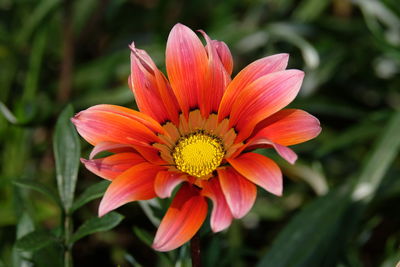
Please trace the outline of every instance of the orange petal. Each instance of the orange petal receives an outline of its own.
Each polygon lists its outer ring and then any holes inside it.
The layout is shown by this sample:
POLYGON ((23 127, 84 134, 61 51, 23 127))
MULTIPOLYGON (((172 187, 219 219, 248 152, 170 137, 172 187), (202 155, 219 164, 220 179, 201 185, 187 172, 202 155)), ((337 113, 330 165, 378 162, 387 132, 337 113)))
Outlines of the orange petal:
POLYGON ((208 181, 204 183, 203 182, 204 186, 201 194, 211 199, 213 203, 213 209, 211 215, 210 222, 211 228, 213 232, 218 232, 223 230, 229 227, 232 221, 232 215, 229 208, 224 195, 221 188, 218 178, 213 178, 208 181))
POLYGON ((135 110, 120 106, 116 105, 106 104, 102 104, 98 105, 95 105, 86 110, 97 111, 101 111, 108 112, 120 115, 131 119, 137 121, 141 123, 153 131, 157 133, 159 133, 164 134, 165 132, 161 125, 151 117, 148 115, 142 113, 135 110))
POLYGON ((141 163, 132 167, 119 176, 114 179, 106 191, 101 201, 99 209, 99 216, 102 216, 126 203, 133 201, 150 199, 156 197, 154 189, 154 183, 156 175, 163 168, 147 163, 141 163))
POLYGON ((81 161, 85 166, 88 170, 99 176, 108 180, 112 180, 123 173, 125 171, 135 165, 146 161, 139 155, 135 153, 120 153, 106 157, 92 160, 81 159, 81 161))
POLYGON ((177 124, 178 118, 178 113, 179 109, 177 101, 168 82, 147 53, 144 50, 136 49, 133 42, 130 47, 131 49, 131 74, 128 82, 131 89, 135 96, 136 102, 140 111, 149 115, 159 122, 162 123, 169 120, 177 124))
POLYGON ((215 48, 218 54, 219 58, 223 65, 229 75, 231 75, 233 70, 233 59, 230 51, 228 47, 224 42, 215 40, 212 40, 212 44, 215 48))
POLYGON ((265 138, 281 145, 288 146, 305 142, 316 137, 321 131, 319 120, 305 111, 297 109, 286 109, 278 112, 269 117, 257 125, 254 131, 254 135, 256 139, 265 138))
POLYGON ((142 156, 146 160, 156 165, 164 165, 167 163, 160 158, 159 149, 156 148, 155 145, 151 146, 129 145, 121 144, 110 142, 100 142, 95 146, 90 154, 89 159, 92 159, 99 153, 106 151, 114 153, 120 153, 129 152, 136 153, 142 156))
POLYGON ((268 74, 286 69, 288 61, 289 55, 287 54, 278 54, 272 56, 266 57, 258 60, 252 63, 238 73, 236 77, 231 82, 226 90, 222 99, 218 114, 219 122, 223 119, 228 116, 231 111, 233 104, 237 101, 237 97, 245 87, 253 82, 259 78, 268 74))
POLYGON ((155 191, 159 198, 165 198, 170 197, 174 188, 187 179, 184 177, 186 176, 181 173, 174 172, 170 171, 160 171, 157 175, 154 186, 155 186, 155 191))
POLYGON ((236 171, 252 182, 260 186, 266 190, 276 195, 281 196, 283 188, 282 181, 282 174, 280 169, 276 163, 272 160, 262 155, 249 152, 251 153, 245 153, 234 159, 228 159, 228 161, 236 171))
POLYGON ((211 39, 209 37, 204 31, 200 30, 207 42, 207 46, 206 46, 208 58, 208 74, 206 79, 207 83, 204 89, 200 93, 200 97, 199 101, 201 113, 206 118, 211 113, 217 113, 220 102, 224 91, 231 80, 229 75, 221 61, 215 46, 211 39))
POLYGON ((207 203, 203 196, 199 194, 199 190, 192 185, 187 183, 180 188, 171 204, 158 229, 152 246, 155 250, 162 251, 167 251, 172 250, 182 245, 191 239, 199 229, 205 220, 207 213, 207 203))
POLYGON ((160 125, 149 116, 126 108, 110 105, 97 105, 86 110, 79 112, 72 120, 81 136, 94 146, 102 142, 110 142, 124 144, 148 146, 150 143, 159 142, 159 138, 157 137, 155 132, 163 133, 164 131, 160 125))
POLYGON ((230 116, 230 126, 235 126, 235 128, 238 132, 238 135, 235 141, 237 143, 243 141, 250 135, 254 128, 258 123, 287 105, 295 98, 300 88, 304 75, 303 71, 295 70, 284 70, 286 71, 275 72, 262 77, 252 83, 242 90, 232 108, 230 116))
POLYGON ((232 214, 234 218, 241 218, 246 215, 253 205, 255 201, 256 197, 256 186, 237 172, 231 167, 228 167, 223 169, 217 169, 220 183, 223 192, 228 205, 232 214))
POLYGON ((176 24, 171 31, 168 38, 166 50, 166 68, 171 85, 181 109, 186 117, 188 114, 190 109, 195 109, 199 107, 198 101, 201 93, 205 89, 208 64, 207 54, 203 45, 200 40, 192 30, 181 24, 176 24))

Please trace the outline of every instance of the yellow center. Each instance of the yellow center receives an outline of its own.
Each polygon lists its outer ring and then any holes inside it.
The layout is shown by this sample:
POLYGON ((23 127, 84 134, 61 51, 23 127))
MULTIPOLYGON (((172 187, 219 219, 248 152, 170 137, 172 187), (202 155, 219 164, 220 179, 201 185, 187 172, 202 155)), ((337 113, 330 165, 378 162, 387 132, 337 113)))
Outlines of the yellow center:
POLYGON ((206 133, 201 130, 182 137, 178 140, 176 145, 173 150, 172 155, 178 169, 191 175, 200 178, 211 174, 220 164, 225 154, 225 151, 220 138, 206 133))

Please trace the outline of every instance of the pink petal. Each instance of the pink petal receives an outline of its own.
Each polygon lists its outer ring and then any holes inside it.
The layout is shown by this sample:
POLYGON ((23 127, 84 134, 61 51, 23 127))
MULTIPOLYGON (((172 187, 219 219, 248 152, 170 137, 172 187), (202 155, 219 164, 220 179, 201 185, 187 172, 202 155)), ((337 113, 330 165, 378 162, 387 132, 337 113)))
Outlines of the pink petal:
POLYGON ((258 124, 255 130, 254 129, 256 139, 263 138, 268 139, 275 143, 285 146, 295 145, 307 141, 316 137, 321 131, 319 120, 305 111, 297 109, 285 109, 274 114, 258 124))
POLYGON ((223 93, 231 79, 220 59, 218 53, 214 44, 207 34, 203 31, 199 30, 207 41, 207 46, 206 46, 208 58, 208 71, 206 79, 206 85, 204 89, 200 91, 199 100, 200 110, 203 117, 207 117, 211 113, 216 113, 220 104, 223 93))
POLYGON ((199 190, 190 184, 184 184, 177 193, 161 223, 158 229, 152 246, 155 250, 162 251, 167 251, 172 250, 182 245, 191 239, 200 228, 206 218, 207 212, 207 203, 204 198, 204 197, 199 194, 199 190))
POLYGON ((229 167, 222 169, 217 169, 220 183, 223 192, 228 205, 232 214, 234 218, 241 218, 246 215, 253 205, 255 201, 256 197, 256 186, 241 175, 237 172, 231 167, 229 167))
POLYGON ((187 116, 190 109, 200 108, 198 101, 202 91, 205 90, 208 67, 208 60, 206 52, 203 45, 200 40, 192 30, 181 24, 176 24, 171 31, 168 38, 166 50, 166 67, 170 83, 183 113, 187 116))
POLYGON ((303 71, 295 70, 286 70, 269 74, 255 81, 242 90, 232 108, 230 116, 230 126, 234 126, 238 132, 238 135, 235 142, 240 142, 247 138, 252 132, 254 128, 258 123, 287 105, 295 98, 300 88, 304 75, 303 71))
POLYGON ((182 173, 178 173, 170 171, 160 171, 157 175, 155 182, 155 191, 159 198, 166 198, 171 196, 172 192, 175 188, 175 187, 187 179, 186 178, 182 173))
MULTIPOLYGON (((275 143, 268 139, 264 138, 261 136, 259 137, 255 137, 249 141, 245 150, 249 151, 252 150, 259 148, 268 148, 273 147, 280 156, 291 164, 294 164, 298 158, 296 153, 291 149, 288 147, 275 143)), ((234 158, 233 155, 232 158, 234 158)))
POLYGON ((286 69, 288 61, 289 55, 287 54, 278 54, 272 56, 266 57, 258 60, 252 63, 242 70, 238 74, 232 81, 229 85, 225 92, 221 102, 218 114, 219 121, 220 121, 229 115, 232 109, 233 104, 237 101, 239 95, 244 88, 259 78, 268 74, 286 69))
POLYGON ((204 184, 204 187, 201 194, 211 199, 213 203, 213 208, 210 220, 211 228, 213 232, 218 232, 223 230, 229 227, 232 221, 232 215, 229 208, 224 195, 221 188, 218 178, 213 178, 204 184))
POLYGON ((276 163, 272 160, 262 155, 249 152, 251 153, 245 153, 234 159, 228 159, 228 161, 232 166, 238 172, 252 182, 260 186, 266 190, 276 195, 281 196, 283 188, 282 181, 282 174, 280 169, 276 163))
POLYGON ((146 161, 139 155, 135 153, 120 153, 106 157, 92 160, 81 159, 81 161, 85 166, 88 170, 99 176, 108 180, 112 180, 123 173, 125 171, 135 165, 146 161))
POLYGON ((161 123, 169 120, 175 123, 178 123, 178 113, 179 109, 177 101, 169 83, 161 72, 156 66, 148 54, 144 50, 136 49, 133 42, 130 47, 131 49, 131 74, 129 78, 129 85, 135 96, 136 102, 140 111, 149 115, 159 122, 161 123))
POLYGON ((212 40, 212 44, 215 48, 222 63, 228 74, 231 75, 233 70, 233 59, 230 51, 228 47, 224 42, 215 40, 212 40))
POLYGON ((96 155, 102 152, 106 151, 114 153, 133 152, 134 152, 134 149, 132 147, 122 144, 115 143, 111 142, 100 142, 94 147, 89 156, 89 159, 93 159, 96 155))
POLYGON ((156 196, 154 189, 154 183, 156 175, 162 168, 162 167, 147 163, 141 163, 132 167, 116 178, 111 183, 101 201, 99 209, 99 216, 102 216, 128 202, 139 200, 145 200, 153 198, 156 196))

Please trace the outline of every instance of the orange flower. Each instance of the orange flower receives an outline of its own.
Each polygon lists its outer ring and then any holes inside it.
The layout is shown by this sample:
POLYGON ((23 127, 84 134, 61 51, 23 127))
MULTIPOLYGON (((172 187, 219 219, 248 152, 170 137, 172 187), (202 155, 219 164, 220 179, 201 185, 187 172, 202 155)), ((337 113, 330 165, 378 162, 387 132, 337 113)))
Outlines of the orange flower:
POLYGON ((112 181, 100 203, 99 217, 128 202, 158 197, 163 198, 170 197, 175 187, 180 186, 156 233, 153 248, 160 251, 167 251, 177 248, 192 238, 204 222, 208 208, 206 197, 212 201, 211 227, 214 232, 222 231, 230 225, 233 218, 240 218, 247 214, 253 205, 256 197, 256 185, 278 196, 282 195, 282 174, 276 163, 267 157, 249 151, 258 148, 273 148, 290 163, 294 163, 298 156, 287 146, 307 141, 317 136, 321 130, 318 120, 304 111, 295 109, 282 109, 294 99, 300 88, 305 73, 298 70, 286 70, 288 54, 280 54, 262 58, 249 65, 231 81, 233 63, 231 54, 225 43, 210 39, 204 32, 200 31, 207 43, 205 47, 193 31, 179 23, 171 30, 166 47, 166 65, 168 80, 156 66, 147 53, 131 44, 131 72, 129 84, 134 94, 140 112, 114 105, 98 105, 78 113, 72 120, 81 136, 94 146, 89 160, 81 159, 86 167, 95 174, 112 181), (93 159, 101 151, 113 152, 111 156, 93 159))

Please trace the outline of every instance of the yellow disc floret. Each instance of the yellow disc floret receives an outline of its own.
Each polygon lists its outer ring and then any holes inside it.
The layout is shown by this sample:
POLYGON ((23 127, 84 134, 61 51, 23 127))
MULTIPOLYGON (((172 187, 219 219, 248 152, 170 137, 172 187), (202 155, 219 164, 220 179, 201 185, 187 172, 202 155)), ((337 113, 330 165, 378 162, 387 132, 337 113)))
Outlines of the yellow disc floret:
POLYGON ((199 130, 188 135, 181 137, 177 142, 173 150, 172 155, 177 168, 183 172, 185 172, 195 177, 200 178, 211 174, 220 164, 225 154, 225 150, 222 144, 222 140, 218 137, 207 133, 201 130, 199 130))

